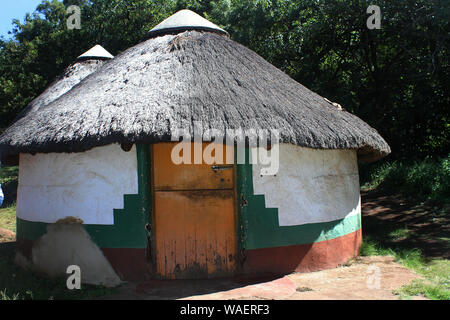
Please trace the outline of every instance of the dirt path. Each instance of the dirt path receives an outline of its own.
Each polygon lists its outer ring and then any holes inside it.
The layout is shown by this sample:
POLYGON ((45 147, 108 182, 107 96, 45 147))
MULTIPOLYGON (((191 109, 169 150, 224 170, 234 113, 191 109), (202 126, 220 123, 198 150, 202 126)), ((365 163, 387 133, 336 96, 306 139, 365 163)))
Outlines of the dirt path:
POLYGON ((272 299, 297 300, 397 300, 398 296, 394 295, 392 291, 419 277, 417 275, 394 262, 392 257, 360 257, 350 265, 323 271, 308 273, 295 273, 274 281, 250 286, 226 292, 194 297, 188 299, 272 299))
MULTIPOLYGON (((120 288, 118 293, 102 299, 134 299, 138 300, 169 299, 204 300, 292 300, 397 300, 398 296, 393 294, 393 290, 402 286, 419 277, 418 275, 394 262, 393 257, 359 257, 348 265, 333 269, 309 273, 294 273, 278 279, 266 281, 256 280, 251 283, 246 283, 239 279, 231 280, 201 280, 151 281, 135 284, 129 283, 120 288)), ((413 299, 425 299, 420 296, 413 299)))
MULTIPOLYGON (((411 271, 394 262, 393 257, 358 257, 354 263, 350 266, 308 274, 295 274, 290 276, 296 283, 313 290, 294 294, 288 298, 288 299, 355 300, 397 300, 399 297, 393 294, 393 290, 397 289, 415 279, 421 278, 418 275, 411 271)), ((414 300, 427 300, 422 297, 413 297, 414 300)))
MULTIPOLYGON (((394 262, 393 257, 377 257, 359 257, 346 266, 312 273, 294 273, 278 279, 254 280, 246 283, 236 280, 168 281, 151 281, 138 284, 127 284, 120 289, 118 294, 107 298, 124 299, 287 299, 371 299, 391 300, 400 298, 393 294, 393 290, 401 287, 420 277, 413 272, 394 262)), ((387 195, 372 191, 362 193, 362 213, 363 235, 374 237, 382 243, 389 246, 393 245, 402 248, 420 248, 426 257, 433 258, 449 258, 448 240, 450 224, 448 218, 436 211, 433 207, 422 204, 418 204, 399 195, 387 195), (389 236, 390 232, 402 228, 407 230, 407 237, 389 236)), ((412 299, 426 299, 420 296, 412 299)))
POLYGON ((15 233, 9 230, 2 228, 0 228, 0 243, 9 242, 15 241, 16 236, 15 233))
MULTIPOLYGON (((296 299, 302 300, 315 299, 381 299, 386 300, 399 299, 392 291, 420 277, 411 271, 394 262, 392 257, 359 257, 346 265, 333 269, 310 273, 294 273, 280 278, 262 279, 183 280, 173 281, 149 281, 138 283, 128 283, 121 286, 116 294, 104 297, 101 299, 133 299, 140 300, 163 299, 281 299, 285 300, 296 299)), ((450 231, 450 222, 448 216, 424 204, 416 204, 412 201, 398 195, 387 195, 374 192, 362 192, 363 236, 375 237, 381 243, 402 248, 420 248, 426 257, 450 259, 449 237, 450 231), (389 236, 390 232, 399 228, 407 230, 406 236, 389 236)), ((15 241, 15 235, 8 230, 0 229, 0 242, 15 241)), ((412 299, 425 299, 422 297, 415 297, 412 299)))

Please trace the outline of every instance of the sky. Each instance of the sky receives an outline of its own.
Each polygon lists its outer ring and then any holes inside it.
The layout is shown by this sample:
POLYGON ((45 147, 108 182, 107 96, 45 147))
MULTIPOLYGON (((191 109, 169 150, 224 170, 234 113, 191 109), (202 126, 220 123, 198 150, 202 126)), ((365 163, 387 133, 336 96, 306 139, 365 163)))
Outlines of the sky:
POLYGON ((30 13, 34 12, 38 4, 39 4, 43 1, 41 0, 3 0, 1 4, 0 17, 0 37, 2 36, 8 39, 12 37, 7 32, 12 30, 12 19, 18 19, 23 22, 25 16, 27 12, 30 13))

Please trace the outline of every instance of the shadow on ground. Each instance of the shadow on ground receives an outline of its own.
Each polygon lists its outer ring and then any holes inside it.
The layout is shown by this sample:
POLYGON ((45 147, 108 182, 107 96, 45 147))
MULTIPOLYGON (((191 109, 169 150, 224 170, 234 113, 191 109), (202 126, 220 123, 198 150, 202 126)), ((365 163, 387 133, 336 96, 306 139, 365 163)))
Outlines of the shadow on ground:
POLYGON ((158 299, 156 300, 166 299, 170 300, 179 299, 195 296, 210 294, 219 292, 242 288, 250 285, 263 284, 283 277, 284 276, 265 275, 261 275, 257 277, 245 276, 228 279, 206 279, 184 280, 151 280, 138 283, 125 283, 120 289, 120 293, 103 298, 106 299, 143 299, 147 300, 158 299))
MULTIPOLYGON (((241 288, 250 285, 269 282, 281 278, 273 275, 261 275, 257 276, 248 276, 236 277, 229 279, 164 280, 154 280, 144 281, 137 283, 125 283, 115 291, 119 292, 109 294, 103 297, 91 297, 87 296, 86 298, 101 299, 139 300, 143 299, 148 300, 156 299, 161 300, 165 299, 169 300, 207 294, 241 288)), ((21 269, 13 263, 16 247, 16 242, 5 242, 0 244, 0 266, 5 264, 4 274, 0 274, 0 290, 7 289, 7 292, 26 292, 31 286, 40 281, 47 286, 47 279, 42 275, 33 274, 21 269), (13 280, 11 277, 17 277, 13 280)), ((65 289, 65 281, 60 280, 61 284, 57 286, 57 291, 69 291, 65 289)), ((50 297, 54 283, 59 280, 49 280, 52 284, 48 289, 50 297)), ((63 295, 60 293, 55 298, 60 297, 63 299, 72 299, 72 297, 63 295)), ((81 296, 75 298, 85 298, 81 296)))
MULTIPOLYGON (((82 298, 97 299, 144 300, 159 299, 180 299, 217 293, 221 297, 221 293, 235 289, 239 291, 236 297, 245 296, 254 299, 285 299, 280 296, 275 297, 263 295, 276 289, 288 291, 292 289, 294 293, 286 298, 292 299, 321 298, 335 298, 339 296, 346 297, 342 288, 349 292, 355 291, 355 279, 360 279, 361 289, 358 294, 354 293, 354 299, 373 298, 373 292, 366 292, 365 288, 367 275, 367 266, 361 263, 347 268, 337 268, 315 273, 290 275, 286 277, 269 275, 264 275, 256 277, 238 277, 230 279, 192 280, 152 280, 136 283, 124 283, 117 291, 107 295, 83 295, 82 298), (245 288, 252 285, 258 285, 255 291, 248 291, 250 295, 242 295, 245 288), (330 281, 323 281, 328 274, 330 281), (341 282, 331 282, 332 278, 341 282), (303 292, 306 287, 309 291, 303 292)), ((444 210, 394 194, 388 194, 375 191, 362 192, 363 237, 375 239, 377 243, 387 248, 394 247, 401 249, 420 249, 426 258, 450 258, 450 217, 444 210)), ((19 271, 17 267, 13 267, 13 258, 15 251, 15 242, 0 243, 0 267, 3 263, 5 277, 0 277, 0 287, 8 288, 13 286, 22 291, 33 285, 35 291, 42 287, 41 281, 26 272, 19 271), (15 280, 10 279, 13 272, 18 276, 15 280), (19 276, 21 281, 17 283, 19 276)), ((378 262, 369 259, 369 264, 380 263, 384 276, 391 275, 390 282, 397 280, 396 287, 409 283, 414 276, 412 272, 393 263, 384 261, 378 262), (403 276, 408 275, 407 279, 398 280, 403 276)), ((52 284, 47 290, 56 298, 80 298, 82 297, 68 297, 64 294, 66 290, 62 284, 52 284), (57 288, 62 294, 56 295, 52 294, 57 288)), ((380 294, 378 298, 385 299, 397 298, 392 294, 393 287, 389 287, 380 294)))
POLYGON ((409 198, 396 194, 388 194, 375 190, 361 192, 362 200, 362 214, 363 236, 370 237, 374 239, 384 247, 395 247, 401 249, 420 249, 425 258, 437 258, 450 259, 450 214, 444 209, 423 203, 418 203, 415 199, 409 198))
POLYGON ((11 257, 15 255, 16 246, 16 242, 9 242, 1 243, 0 241, 0 257, 2 257, 2 259, 6 259, 7 257, 11 257))

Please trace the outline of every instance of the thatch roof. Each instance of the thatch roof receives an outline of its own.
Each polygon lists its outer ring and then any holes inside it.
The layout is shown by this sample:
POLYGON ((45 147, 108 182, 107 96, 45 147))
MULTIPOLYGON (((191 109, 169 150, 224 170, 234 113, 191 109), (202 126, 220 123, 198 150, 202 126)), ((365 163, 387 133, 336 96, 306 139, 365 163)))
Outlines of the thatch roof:
POLYGON ((98 69, 104 62, 104 60, 108 60, 114 58, 111 54, 98 44, 78 57, 75 63, 66 68, 62 74, 40 95, 36 98, 26 107, 22 111, 16 118, 15 121, 25 116, 31 112, 36 112, 42 107, 52 102, 67 92, 86 77, 98 69))
POLYGON ((173 128, 186 128, 193 132, 193 123, 200 120, 204 128, 228 129, 281 129, 281 142, 322 149, 358 149, 362 159, 370 161, 378 159, 390 153, 390 148, 378 132, 356 116, 338 108, 320 96, 295 81, 251 50, 217 33, 201 31, 185 31, 178 34, 169 34, 151 38, 125 51, 107 63, 55 101, 24 117, 8 128, 0 138, 0 148, 9 153, 81 152, 99 146, 115 143, 150 143, 170 141, 173 128))

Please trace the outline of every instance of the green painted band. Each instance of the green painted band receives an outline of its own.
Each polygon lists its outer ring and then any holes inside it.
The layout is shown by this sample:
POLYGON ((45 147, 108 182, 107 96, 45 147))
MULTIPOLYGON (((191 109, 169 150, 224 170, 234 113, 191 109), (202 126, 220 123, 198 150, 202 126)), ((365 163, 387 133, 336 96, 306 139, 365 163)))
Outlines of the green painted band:
MULTIPOLYGON (((247 237, 246 249, 256 249, 297 245, 309 244, 338 238, 354 232, 361 229, 361 215, 357 214, 346 218, 345 219, 322 223, 317 223, 294 226, 279 226, 275 227, 268 223, 259 226, 253 223, 252 228, 258 228, 260 233, 256 234, 251 232, 247 237), (267 236, 261 236, 264 231, 267 236)), ((277 217, 277 208, 274 213, 277 217)))
MULTIPOLYGON (((279 226, 278 217, 278 208, 265 208, 265 199, 263 195, 253 195, 253 189, 252 168, 247 160, 246 164, 237 166, 237 186, 239 198, 239 224, 237 230, 239 237, 239 247, 246 250, 306 244, 334 239, 361 229, 361 214, 355 215, 339 220, 322 223, 317 223, 294 226, 279 226)), ((147 235, 145 228, 146 223, 151 223, 151 212, 150 157, 148 144, 137 144, 138 178, 139 186, 137 195, 124 195, 124 209, 114 209, 114 225, 84 225, 87 231, 97 245, 103 248, 147 248, 147 235)), ((47 223, 33 222, 17 219, 17 238, 35 240, 45 234, 47 223)))
MULTIPOLYGON (((340 220, 323 223, 308 224, 297 226, 274 227, 266 223, 263 226, 251 223, 251 229, 258 229, 262 232, 266 232, 266 236, 261 236, 261 233, 255 234, 247 234, 246 241, 246 250, 255 249, 305 244, 334 239, 361 229, 361 217, 359 214, 340 220)), ((142 237, 131 236, 133 232, 141 233, 142 225, 133 225, 123 226, 124 221, 117 222, 120 227, 115 226, 85 225, 86 229, 96 244, 103 248, 146 248, 146 243, 142 237)), ((28 221, 17 218, 17 237, 21 239, 36 240, 46 233, 47 223, 35 222, 28 221)))
MULTIPOLYGON (((93 241, 101 248, 146 248, 147 244, 147 236, 145 228, 146 221, 146 217, 142 215, 142 211, 141 198, 137 195, 125 195, 124 200, 125 204, 123 209, 114 209, 114 225, 83 225, 93 241)), ((17 218, 17 239, 36 240, 46 234, 49 223, 37 222, 33 222, 17 218)))
POLYGON ((240 248, 247 250, 307 244, 334 239, 361 229, 361 215, 359 214, 342 219, 323 223, 315 223, 293 226, 279 226, 278 215, 278 208, 266 208, 264 195, 255 195, 253 186, 252 167, 250 163, 250 152, 246 147, 245 158, 245 164, 241 164, 237 165, 237 189, 239 200, 239 229, 240 248))
POLYGON ((39 238, 47 232, 46 228, 47 228, 48 223, 38 222, 33 222, 25 220, 23 220, 17 217, 16 220, 16 228, 17 232, 16 235, 17 239, 35 240, 39 238))
MULTIPOLYGON (((149 221, 150 213, 150 195, 149 150, 148 145, 142 144, 137 144, 136 149, 137 156, 138 194, 128 195, 123 195, 124 199, 124 209, 114 209, 114 225, 84 225, 86 230, 97 245, 103 248, 147 248, 147 232, 144 225, 149 221)), ((17 238, 22 239, 35 240, 45 234, 48 223, 36 222, 31 222, 17 218, 17 238)))

